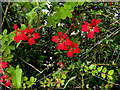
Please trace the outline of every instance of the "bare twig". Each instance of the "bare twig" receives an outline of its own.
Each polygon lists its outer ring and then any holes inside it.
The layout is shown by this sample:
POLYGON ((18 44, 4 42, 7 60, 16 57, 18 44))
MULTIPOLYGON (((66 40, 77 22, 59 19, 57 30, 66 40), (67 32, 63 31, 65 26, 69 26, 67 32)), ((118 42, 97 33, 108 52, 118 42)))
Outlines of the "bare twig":
POLYGON ((3 24, 5 19, 6 13, 7 15, 8 8, 10 4, 10 0, 9 0, 8 4, 6 8, 4 17, 3 18, 1 26, 3 26, 3 24))

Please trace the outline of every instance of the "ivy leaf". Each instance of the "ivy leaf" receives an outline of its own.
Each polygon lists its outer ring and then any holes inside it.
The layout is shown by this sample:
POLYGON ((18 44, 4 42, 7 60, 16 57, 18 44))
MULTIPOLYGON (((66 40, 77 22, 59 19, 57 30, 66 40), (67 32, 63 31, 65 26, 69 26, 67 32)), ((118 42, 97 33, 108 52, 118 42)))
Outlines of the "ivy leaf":
POLYGON ((114 71, 115 70, 112 70, 108 71, 109 76, 110 75, 113 75, 114 71))

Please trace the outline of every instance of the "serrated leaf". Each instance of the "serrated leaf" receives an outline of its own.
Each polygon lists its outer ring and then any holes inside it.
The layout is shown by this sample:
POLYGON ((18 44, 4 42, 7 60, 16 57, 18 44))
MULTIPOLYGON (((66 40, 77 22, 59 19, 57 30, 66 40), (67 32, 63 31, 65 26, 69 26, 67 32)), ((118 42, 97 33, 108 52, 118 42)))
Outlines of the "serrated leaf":
POLYGON ((114 71, 115 70, 112 70, 108 71, 109 76, 110 75, 113 75, 114 71))

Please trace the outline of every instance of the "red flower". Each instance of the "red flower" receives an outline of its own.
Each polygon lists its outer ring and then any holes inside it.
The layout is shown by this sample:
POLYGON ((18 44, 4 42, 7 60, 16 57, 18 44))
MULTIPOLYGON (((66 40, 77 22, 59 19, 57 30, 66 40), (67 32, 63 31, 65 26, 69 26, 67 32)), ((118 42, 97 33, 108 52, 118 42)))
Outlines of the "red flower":
POLYGON ((73 52, 76 53, 80 53, 80 49, 77 47, 78 45, 76 42, 73 46, 73 42, 71 40, 67 39, 66 40, 65 44, 68 45, 69 45, 69 47, 67 51, 67 56, 69 57, 73 57, 73 52), (74 50, 74 48, 75 48, 75 49, 74 50))
POLYGON ((35 40, 33 39, 38 39, 39 37, 39 33, 34 33, 32 32, 36 29, 31 27, 30 32, 26 27, 25 31, 27 35, 28 42, 30 45, 35 44, 35 40), (33 34, 32 35, 32 33, 33 33, 33 34))
POLYGON ((91 39, 94 37, 94 32, 95 32, 99 33, 99 29, 96 25, 100 23, 101 20, 99 20, 97 19, 95 23, 95 18, 93 19, 92 20, 90 25, 89 23, 84 21, 84 17, 83 20, 84 24, 80 26, 82 27, 81 31, 86 32, 88 32, 88 38, 92 38, 91 39))
POLYGON ((7 73, 6 77, 4 73, 0 81, 1 82, 3 82, 3 78, 4 80, 5 86, 10 86, 11 83, 10 82, 11 77, 8 78, 8 73, 7 73))
POLYGON ((12 27, 16 30, 17 29, 17 25, 16 24, 12 27))
POLYGON ((11 85, 11 83, 9 81, 5 83, 5 85, 6 87, 11 85))
POLYGON ((112 2, 109 2, 109 5, 112 6, 112 2))
POLYGON ((63 49, 61 50, 66 50, 66 47, 64 43, 65 42, 65 38, 68 36, 64 33, 62 36, 62 31, 60 32, 58 32, 58 36, 52 36, 52 41, 58 43, 58 50, 63 49))
POLYGON ((7 62, 1 62, 0 65, 1 68, 6 68, 7 66, 7 62))
POLYGON ((17 42, 15 43, 19 43, 20 40, 28 40, 28 42, 30 45, 35 44, 35 40, 33 39, 38 39, 39 37, 39 33, 34 33, 32 32, 36 29, 35 28, 31 28, 29 32, 29 29, 25 28, 27 29, 21 31, 17 29, 17 25, 15 24, 13 28, 16 30, 14 40, 17 42), (27 34, 27 36, 25 35, 27 34), (26 31, 26 34, 25 33, 26 31), (32 33, 33 33, 33 34, 32 35, 32 33))

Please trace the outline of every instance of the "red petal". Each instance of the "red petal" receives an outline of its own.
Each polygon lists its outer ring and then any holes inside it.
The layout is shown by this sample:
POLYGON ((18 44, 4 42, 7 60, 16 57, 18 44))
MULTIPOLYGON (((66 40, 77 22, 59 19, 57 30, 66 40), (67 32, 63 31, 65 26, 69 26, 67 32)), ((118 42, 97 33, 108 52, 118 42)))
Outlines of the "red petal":
POLYGON ((96 19, 95 25, 99 24, 101 21, 100 19, 99 21, 97 17, 97 21, 96 19))
POLYGON ((6 88, 8 85, 9 87, 11 83, 9 81, 5 83, 6 88))
POLYGON ((58 43, 58 38, 60 37, 56 36, 53 36, 52 39, 52 41, 58 43))
POLYGON ((38 39, 39 37, 39 33, 33 33, 33 37, 34 39, 38 39))
POLYGON ((95 20, 95 19, 96 18, 92 19, 91 24, 94 24, 95 20))
POLYGON ((15 36, 14 39, 16 42, 17 43, 19 43, 20 39, 20 37, 19 36, 15 36))
POLYGON ((27 35, 29 33, 29 29, 26 28, 24 31, 25 31, 27 35))
POLYGON ((58 50, 62 49, 63 51, 64 49, 64 45, 65 47, 64 43, 58 43, 58 50))
POLYGON ((16 24, 12 27, 16 30, 17 29, 17 25, 16 24))
POLYGON ((99 29, 96 25, 94 28, 94 32, 95 32, 99 33, 99 29))
POLYGON ((86 32, 87 32, 89 31, 88 27, 89 23, 88 23, 81 25, 81 29, 82 27, 81 31, 86 32))
POLYGON ((77 46, 74 51, 76 53, 80 53, 80 50, 77 46))
POLYGON ((36 28, 32 28, 31 26, 30 33, 32 34, 35 29, 36 28))
POLYGON ((7 62, 1 62, 0 64, 1 68, 6 68, 7 66, 7 62))
POLYGON ((92 38, 91 39, 94 37, 94 32, 92 31, 88 33, 88 38, 92 38))
POLYGON ((73 57, 73 52, 71 51, 67 51, 67 56, 69 57, 73 57))
POLYGON ((25 33, 23 32, 21 32, 19 36, 20 36, 20 40, 27 40, 27 37, 25 33))
POLYGON ((76 43, 72 46, 75 48, 79 45, 76 43))
POLYGON ((67 36, 65 33, 64 33, 62 36, 64 40, 67 36))
POLYGON ((112 6, 112 2, 109 2, 109 5, 112 6))
POLYGON ((35 42, 34 38, 30 38, 32 39, 28 39, 28 43, 31 45, 36 43, 35 42))
POLYGON ((0 68, 0 73, 2 73, 2 70, 0 68))
POLYGON ((67 45, 65 46, 70 45, 70 46, 74 43, 69 39, 67 38, 65 41, 65 45, 67 45))
POLYGON ((62 35, 62 31, 60 32, 58 32, 59 37, 63 36, 62 35))

